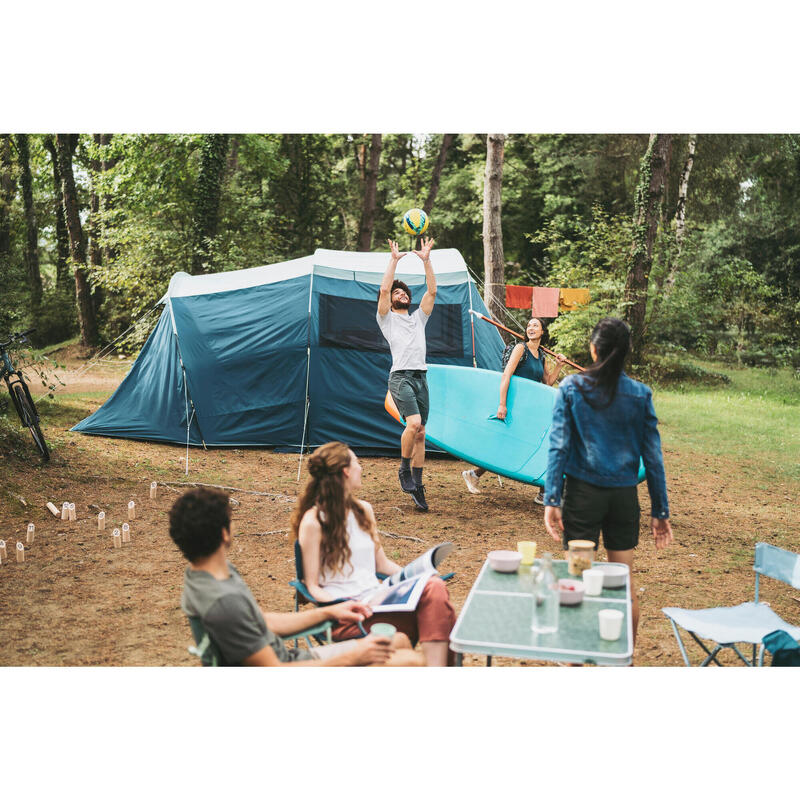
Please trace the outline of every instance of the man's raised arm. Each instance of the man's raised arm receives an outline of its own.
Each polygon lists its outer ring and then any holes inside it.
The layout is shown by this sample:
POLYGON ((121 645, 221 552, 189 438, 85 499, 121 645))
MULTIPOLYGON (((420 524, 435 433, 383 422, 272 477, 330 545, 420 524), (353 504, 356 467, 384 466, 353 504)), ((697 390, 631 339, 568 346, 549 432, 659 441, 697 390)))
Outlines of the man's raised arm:
POLYGON ((389 238, 389 243, 391 251, 390 260, 383 277, 380 289, 378 304, 378 314, 383 316, 390 311, 391 305, 391 288, 394 278, 397 265, 400 259, 404 254, 399 252, 397 243, 389 238))
POLYGON ((435 277, 430 259, 430 253, 434 243, 433 238, 423 238, 420 251, 413 251, 423 262, 425 273, 427 290, 420 303, 420 308, 428 317, 432 312, 434 306, 437 289, 435 277))

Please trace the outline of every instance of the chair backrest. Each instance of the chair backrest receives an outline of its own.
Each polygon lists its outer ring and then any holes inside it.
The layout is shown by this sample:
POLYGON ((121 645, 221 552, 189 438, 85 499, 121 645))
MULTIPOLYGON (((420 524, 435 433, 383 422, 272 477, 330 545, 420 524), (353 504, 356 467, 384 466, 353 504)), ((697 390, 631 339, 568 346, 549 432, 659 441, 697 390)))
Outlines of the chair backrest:
POLYGON ((196 643, 196 647, 189 647, 189 652, 200 658, 203 666, 216 667, 222 665, 222 659, 221 654, 217 646, 211 639, 200 618, 188 616, 188 619, 192 633, 196 643))
POLYGON ((302 551, 299 540, 295 540, 294 546, 295 562, 296 576, 298 581, 304 582, 304 574, 302 556, 302 551))
POLYGON ((790 585, 796 589, 800 589, 800 554, 796 554, 760 541, 755 547, 754 570, 757 574, 779 580, 790 585))

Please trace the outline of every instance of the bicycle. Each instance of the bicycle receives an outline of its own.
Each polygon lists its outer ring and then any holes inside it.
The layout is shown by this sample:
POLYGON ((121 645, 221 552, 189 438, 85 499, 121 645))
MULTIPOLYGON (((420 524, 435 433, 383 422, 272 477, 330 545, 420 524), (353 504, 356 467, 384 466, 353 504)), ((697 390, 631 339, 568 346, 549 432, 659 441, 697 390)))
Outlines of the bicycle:
POLYGON ((24 426, 29 428, 34 441, 44 461, 49 461, 50 454, 39 424, 39 416, 22 372, 14 368, 7 350, 10 345, 25 342, 28 334, 32 333, 35 329, 30 329, 20 333, 12 334, 8 340, 0 343, 0 375, 5 381, 17 412, 24 426))

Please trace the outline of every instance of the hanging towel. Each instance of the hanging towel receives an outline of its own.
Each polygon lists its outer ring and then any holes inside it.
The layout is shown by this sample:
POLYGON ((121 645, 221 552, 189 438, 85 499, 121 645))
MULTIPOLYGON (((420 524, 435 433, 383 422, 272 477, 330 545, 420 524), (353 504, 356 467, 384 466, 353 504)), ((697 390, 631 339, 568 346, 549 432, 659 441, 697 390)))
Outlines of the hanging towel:
POLYGON ((588 289, 584 289, 560 288, 559 309, 562 311, 569 311, 574 309, 581 305, 589 304, 590 298, 590 294, 588 289))
POLYGON ((528 286, 510 285, 506 285, 506 307, 509 309, 526 309, 530 308, 532 303, 533 287, 528 286))
POLYGON ((533 294, 531 306, 532 315, 537 317, 554 318, 558 316, 560 289, 556 288, 533 287, 533 294))

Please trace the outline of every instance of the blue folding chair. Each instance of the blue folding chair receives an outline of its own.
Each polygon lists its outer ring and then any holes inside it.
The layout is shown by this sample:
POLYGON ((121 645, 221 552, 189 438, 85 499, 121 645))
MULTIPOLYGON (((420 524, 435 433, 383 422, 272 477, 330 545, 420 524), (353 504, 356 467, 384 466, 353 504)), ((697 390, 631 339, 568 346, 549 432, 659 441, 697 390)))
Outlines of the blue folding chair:
MULTIPOLYGON (((224 665, 221 653, 218 646, 211 638, 200 617, 187 617, 196 645, 187 647, 190 653, 200 658, 202 666, 215 667, 224 665)), ((280 637, 284 642, 295 637, 295 647, 299 639, 304 639, 310 650, 313 646, 312 637, 322 644, 332 643, 331 634, 332 624, 329 620, 304 630, 290 636, 280 637)))
POLYGON ((706 666, 713 662, 722 667, 716 656, 722 649, 730 647, 747 666, 762 666, 764 655, 764 637, 775 631, 783 631, 795 640, 800 639, 800 627, 793 626, 786 622, 770 608, 768 604, 759 602, 759 579, 761 575, 784 582, 800 590, 800 555, 760 542, 755 545, 754 569, 755 573, 755 600, 735 606, 691 610, 672 607, 662 608, 663 613, 669 618, 686 666, 692 666, 679 632, 679 627, 687 631, 708 655, 699 666, 706 666), (746 658, 737 647, 737 643, 752 643, 752 659, 746 658), (711 640, 716 646, 710 651, 700 639, 711 640))

